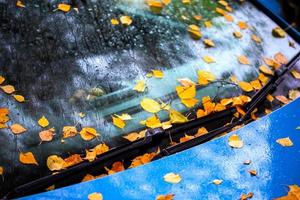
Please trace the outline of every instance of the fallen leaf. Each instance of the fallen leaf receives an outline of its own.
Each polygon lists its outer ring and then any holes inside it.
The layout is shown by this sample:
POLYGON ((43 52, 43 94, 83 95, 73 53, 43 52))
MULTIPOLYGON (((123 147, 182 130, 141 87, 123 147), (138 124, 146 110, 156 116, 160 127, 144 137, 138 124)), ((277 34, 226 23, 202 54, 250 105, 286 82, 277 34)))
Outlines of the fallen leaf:
POLYGON ((96 129, 89 127, 85 127, 84 129, 83 127, 79 134, 81 135, 82 139, 83 139, 87 141, 94 139, 95 137, 99 135, 96 130, 96 129))
POLYGON ((147 86, 146 85, 145 81, 143 80, 137 80, 136 83, 135 88, 134 86, 133 90, 143 93, 141 92, 144 92, 147 86))
POLYGON ((95 192, 88 195, 88 200, 103 200, 103 195, 100 193, 95 192))
POLYGON ((164 6, 164 3, 160 1, 156 0, 149 0, 147 1, 146 1, 151 11, 156 14, 160 14, 164 6))
POLYGON ((6 79, 2 76, 0 76, 0 84, 2 84, 5 80, 6 79))
POLYGON ((24 164, 33 164, 38 165, 38 164, 32 152, 25 152, 27 153, 20 152, 19 157, 19 161, 24 164))
POLYGON ((214 63, 215 63, 214 57, 213 59, 211 56, 206 56, 208 55, 202 57, 202 58, 205 62, 209 64, 214 63))
POLYGON ((143 165, 150 162, 160 151, 159 148, 157 152, 147 153, 144 154, 140 156, 138 156, 132 160, 132 162, 129 168, 133 168, 138 166, 143 165))
POLYGON ((300 79, 300 74, 297 70, 293 69, 291 72, 291 73, 295 79, 300 79))
POLYGON ((58 4, 58 5, 57 9, 64 12, 69 12, 71 8, 71 5, 65 4, 61 3, 63 4, 58 4))
POLYGON ((299 200, 300 198, 300 187, 297 185, 289 185, 289 191, 287 195, 282 197, 276 198, 273 200, 299 200))
POLYGON ((180 138, 179 142, 182 143, 183 143, 190 140, 195 138, 195 136, 193 136, 185 134, 185 136, 180 138))
POLYGON ((181 101, 185 106, 189 108, 193 107, 198 103, 198 99, 193 98, 191 99, 181 99, 181 101))
POLYGON ((284 30, 279 27, 275 27, 272 31, 272 35, 275 37, 280 38, 285 38, 286 34, 284 30))
POLYGON ((141 131, 143 132, 138 133, 134 132, 129 134, 125 136, 122 137, 130 141, 131 142, 132 142, 145 137, 145 132, 141 131))
POLYGON ((207 129, 204 127, 200 127, 202 128, 199 128, 196 135, 194 136, 197 137, 204 135, 208 133, 207 129))
POLYGON ((184 123, 188 121, 188 119, 183 115, 177 111, 175 110, 170 110, 169 116, 170 118, 171 123, 173 124, 180 123, 184 123))
POLYGON ((288 63, 288 59, 280 52, 279 52, 277 53, 276 53, 274 57, 275 61, 281 64, 287 64, 288 63))
POLYGON ((178 174, 172 173, 168 173, 163 177, 164 179, 164 181, 169 183, 176 184, 180 182, 181 180, 181 176, 178 174))
POLYGON ((89 180, 94 180, 95 178, 96 177, 90 174, 86 174, 82 180, 80 181, 82 182, 91 181, 89 180))
POLYGON ((293 142, 291 141, 289 137, 285 137, 287 138, 281 138, 276 140, 277 143, 284 147, 289 147, 293 146, 293 142))
POLYGON ((204 24, 206 28, 211 28, 213 26, 211 21, 205 21, 204 24))
POLYGON ((182 86, 187 87, 189 87, 195 85, 197 84, 188 78, 181 78, 183 79, 178 79, 178 80, 182 86))
POLYGON ((10 126, 11 131, 15 134, 21 134, 25 132, 26 131, 28 130, 21 125, 19 124, 14 124, 10 126))
POLYGON ((115 162, 112 164, 112 168, 111 169, 105 168, 109 175, 113 174, 117 172, 124 171, 125 169, 123 163, 118 161, 119 162, 115 162))
POLYGON ((251 81, 250 83, 252 87, 256 90, 260 90, 262 87, 262 86, 259 80, 253 80, 255 81, 251 81))
POLYGON ((0 167, 0 176, 3 176, 4 172, 4 169, 1 165, 0 167))
POLYGON ((226 99, 221 99, 220 103, 224 106, 226 106, 232 103, 233 101, 233 99, 231 98, 226 98, 228 99, 224 98, 226 99))
POLYGON ((216 185, 218 185, 222 184, 223 180, 218 179, 214 179, 212 182, 216 185))
POLYGON ((64 126, 63 129, 63 138, 67 138, 75 136, 78 132, 77 131, 76 127, 74 126, 64 126))
POLYGON ((216 12, 219 13, 219 14, 224 16, 225 14, 226 16, 226 11, 218 7, 216 7, 216 12))
POLYGON ((86 155, 84 159, 89 161, 90 162, 94 161, 96 159, 96 155, 97 156, 95 151, 92 151, 86 150, 86 155))
POLYGON ((25 102, 25 100, 24 96, 20 95, 13 95, 13 97, 14 97, 16 101, 21 102, 19 103, 25 102))
POLYGON ((144 98, 140 103, 141 107, 146 111, 152 113, 156 113, 160 111, 161 109, 161 108, 160 104, 156 101, 152 99, 148 98, 144 98))
POLYGON ((65 159, 63 159, 60 157, 56 155, 52 155, 48 157, 47 160, 47 167, 48 167, 50 171, 55 171, 60 170, 64 168, 66 164, 64 160, 65 159))
POLYGON ((207 114, 204 110, 200 109, 198 109, 196 113, 198 119, 199 118, 206 116, 207 114))
POLYGON ((237 31, 233 32, 234 37, 237 38, 242 38, 243 36, 241 32, 237 31))
POLYGON ((234 134, 230 136, 228 142, 229 145, 234 148, 242 148, 244 144, 242 140, 241 140, 237 134, 234 134))
POLYGON ((155 78, 160 78, 160 79, 164 77, 164 75, 162 71, 160 70, 152 70, 152 73, 155 78))
POLYGON ((55 189, 55 185, 52 185, 50 186, 45 189, 46 191, 50 191, 55 189))
POLYGON ((114 25, 119 25, 119 23, 118 19, 113 18, 112 20, 111 18, 111 24, 114 25))
POLYGON ((201 21, 202 20, 202 16, 200 15, 194 15, 193 18, 197 21, 201 21))
POLYGON ((284 96, 280 95, 279 96, 275 96, 275 98, 279 101, 284 104, 287 104, 291 101, 289 100, 284 96))
POLYGON ((43 127, 43 128, 48 126, 49 124, 49 122, 45 116, 43 116, 38 120, 38 124, 42 127, 43 127))
POLYGON ((164 195, 158 195, 156 198, 156 200, 173 200, 173 199, 175 195, 173 194, 168 194, 164 195))
POLYGON ((251 39, 257 43, 261 43, 262 42, 261 38, 254 34, 251 36, 251 39))
POLYGON ((246 56, 242 55, 238 57, 238 59, 239 63, 245 65, 249 65, 250 63, 250 62, 246 56))
POLYGON ((245 165, 250 165, 251 164, 251 160, 246 160, 242 163, 245 165))
POLYGON ((188 32, 193 39, 197 40, 201 38, 202 36, 202 34, 200 28, 196 25, 189 25, 187 29, 188 32))
MULTIPOLYGON (((62 168, 67 168, 78 164, 82 162, 83 162, 83 160, 79 154, 74 154, 64 159, 64 163, 62 164, 64 164, 62 168)), ((60 167, 59 165, 58 169, 60 167)), ((59 162, 61 162, 60 160, 59 162)))
POLYGON ((11 94, 16 91, 15 90, 14 86, 10 85, 4 85, 6 86, 2 86, 0 87, 5 93, 10 94, 11 94))
POLYGON ((162 126, 160 119, 155 115, 152 116, 146 119, 145 124, 147 127, 152 128, 152 129, 157 128, 162 126))
POLYGON ((289 93, 289 99, 293 100, 297 99, 300 95, 300 91, 296 90, 290 90, 289 93))
POLYGON ((130 16, 121 16, 120 19, 120 21, 123 25, 128 26, 132 24, 132 20, 130 16))
POLYGON ((255 170, 248 170, 248 172, 249 172, 251 176, 257 176, 257 171, 255 170))
POLYGON ((18 0, 16 4, 17 7, 21 7, 24 8, 25 6, 25 4, 20 0, 18 0))
POLYGON ((231 15, 225 14, 224 17, 225 20, 229 22, 233 22, 234 20, 234 19, 231 15))
POLYGON ((268 94, 267 97, 266 97, 269 102, 273 102, 274 101, 274 97, 272 95, 268 94))
POLYGON ((119 128, 122 129, 126 126, 126 124, 121 118, 112 116, 113 122, 114 125, 119 128))
POLYGON ((54 130, 53 128, 51 129, 45 130, 40 132, 39 135, 39 136, 42 142, 43 141, 48 141, 46 142, 52 141, 55 133, 54 134, 54 130))
POLYGON ((214 47, 215 45, 213 41, 209 39, 204 39, 203 42, 204 43, 206 47, 214 47))
POLYGON ((84 118, 86 116, 83 112, 79 112, 81 113, 78 113, 78 115, 80 118, 84 118))
POLYGON ((198 79, 199 85, 207 85, 208 83, 216 80, 216 78, 214 74, 208 71, 200 70, 198 70, 198 79))
POLYGON ((176 89, 177 95, 178 95, 180 99, 191 99, 195 97, 196 95, 196 86, 194 85, 190 86, 177 86, 176 89))
POLYGON ((95 151, 97 156, 98 156, 104 153, 109 151, 109 148, 106 144, 102 143, 104 144, 100 144, 93 148, 93 151, 95 151))
POLYGON ((249 194, 243 194, 240 196, 240 200, 248 200, 252 198, 254 194, 251 192, 247 193, 249 194))
POLYGON ((241 30, 247 29, 248 28, 248 24, 245 22, 239 21, 237 24, 241 30))
POLYGON ((274 74, 274 73, 271 69, 264 65, 261 65, 259 68, 260 71, 268 75, 269 75, 273 76, 274 74))
POLYGON ((239 82, 239 86, 242 90, 246 92, 250 92, 253 91, 253 88, 251 84, 247 82, 239 82))

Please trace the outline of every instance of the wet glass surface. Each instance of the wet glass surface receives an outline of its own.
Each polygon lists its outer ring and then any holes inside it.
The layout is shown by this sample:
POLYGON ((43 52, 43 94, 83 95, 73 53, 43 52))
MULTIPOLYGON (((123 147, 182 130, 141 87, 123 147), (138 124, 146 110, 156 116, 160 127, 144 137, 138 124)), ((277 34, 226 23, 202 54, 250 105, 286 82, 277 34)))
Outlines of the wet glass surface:
MULTIPOLYGON (((20 123, 29 130, 24 134, 16 136, 7 129, 0 129, 1 152, 0 157, 1 164, 6 168, 7 178, 15 186, 50 173, 45 164, 48 156, 54 154, 65 157, 74 153, 84 153, 84 150, 103 142, 112 147, 120 145, 120 141, 114 138, 145 127, 139 123, 152 115, 140 109, 140 101, 146 97, 156 99, 166 103, 171 103, 171 107, 181 112, 187 112, 191 109, 185 107, 178 98, 174 88, 179 85, 177 78, 189 78, 197 83, 197 70, 201 69, 213 72, 219 80, 228 80, 231 75, 235 75, 240 81, 251 81, 258 77, 258 68, 262 63, 262 57, 273 57, 275 53, 282 52, 289 60, 300 50, 297 43, 294 48, 289 46, 290 37, 278 39, 272 36, 271 32, 277 25, 249 3, 239 4, 232 3, 234 23, 227 22, 224 18, 213 12, 217 6, 217 2, 196 0, 190 5, 184 5, 180 0, 173 0, 160 15, 153 14, 142 0, 127 0, 75 1, 74 7, 78 7, 78 14, 74 9, 67 13, 54 11, 59 1, 34 1, 26 2, 26 8, 17 8, 12 1, 0 0, 0 73, 7 79, 6 83, 14 85, 19 94, 23 94, 28 101, 23 104, 18 103, 10 96, 0 93, 0 107, 9 107, 11 121, 7 124, 20 123), (67 125, 76 125, 80 128, 88 126, 96 128, 101 136, 89 142, 84 141, 78 136, 66 139, 62 144, 62 127, 67 125), (47 117, 50 123, 49 127, 55 127, 56 133, 54 141, 40 144, 38 133, 42 130, 37 124, 37 120, 43 115, 47 117), (217 47, 207 49, 202 42, 191 39, 186 30, 189 24, 199 24, 204 39, 212 39, 217 47), (19 151, 32 151, 36 156, 40 166, 25 166, 18 162, 19 151), (129 113, 133 118, 123 130, 112 125, 111 115, 129 113), (131 16, 133 22, 130 26, 112 25, 110 20, 124 15, 131 16), (244 38, 235 39, 232 32, 241 30, 235 22, 246 21, 253 28, 241 31, 244 38), (133 90, 136 80, 145 80, 148 87, 144 93, 139 93, 133 90), (164 72, 164 79, 147 78, 146 74, 157 68, 164 72), (236 59, 240 55, 246 55, 252 64, 241 66, 236 59), (207 64, 201 59, 206 55, 213 56, 217 63, 207 64), (250 39, 252 34, 259 36, 263 41, 260 45, 250 39), (207 29, 202 22, 207 20, 212 20, 213 27, 207 29), (201 14, 203 18, 201 22, 194 20, 192 16, 201 14), (77 115, 82 111, 87 117, 81 118, 77 115), (26 172, 30 176, 22 176, 26 172), (18 177, 15 181, 11 176, 18 177)), ((197 99, 207 95, 218 99, 240 95, 242 91, 236 85, 217 82, 208 86, 199 88, 197 92, 197 99)), ((168 120, 168 112, 162 112, 158 114, 162 121, 168 120)))

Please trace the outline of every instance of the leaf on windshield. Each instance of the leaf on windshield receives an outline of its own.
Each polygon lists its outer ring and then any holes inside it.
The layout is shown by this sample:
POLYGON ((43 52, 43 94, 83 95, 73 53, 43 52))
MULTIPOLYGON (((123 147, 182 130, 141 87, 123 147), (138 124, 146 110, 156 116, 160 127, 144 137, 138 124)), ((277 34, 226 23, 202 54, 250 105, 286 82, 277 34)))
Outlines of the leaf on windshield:
POLYGON ((160 79, 164 77, 164 73, 160 70, 152 70, 152 73, 153 77, 157 78, 161 78, 160 79))
POLYGON ((121 16, 120 19, 120 23, 121 21, 122 25, 128 26, 132 24, 132 20, 130 16, 121 16))
POLYGON ((244 144, 242 140, 241 140, 237 134, 234 134, 230 136, 228 140, 228 143, 231 147, 236 148, 242 148, 244 144))
POLYGON ((215 63, 214 57, 213 59, 211 56, 205 55, 207 56, 204 56, 202 57, 203 61, 204 61, 209 64, 214 63, 215 63))
POLYGON ((164 195, 158 195, 156 198, 156 200, 173 200, 173 199, 175 195, 173 194, 168 194, 164 195))
POLYGON ((136 83, 135 88, 134 86, 133 90, 143 93, 141 92, 144 92, 147 86, 146 85, 145 81, 143 80, 137 80, 136 83))
POLYGON ((42 127, 43 127, 43 128, 48 126, 49 124, 49 122, 45 116, 43 116, 38 120, 38 124, 42 127))
POLYGON ((71 8, 71 5, 61 3, 60 5, 59 3, 57 9, 64 12, 69 12, 71 8))
POLYGON ((284 30, 283 29, 279 27, 275 27, 272 31, 272 35, 275 37, 280 38, 285 38, 286 34, 284 30))
POLYGON ((250 61, 249 60, 246 56, 242 55, 238 57, 238 60, 240 64, 246 65, 250 65, 250 61))
POLYGON ((202 34, 199 26, 192 24, 193 25, 189 25, 187 29, 188 32, 193 39, 198 40, 202 37, 202 34))
POLYGON ((95 192, 88 195, 88 200, 103 200, 103 195, 101 193, 95 192))
POLYGON ((112 20, 111 18, 111 24, 114 25, 119 25, 119 23, 118 19, 113 18, 112 20))
POLYGON ((215 184, 215 185, 219 185, 223 183, 223 180, 219 179, 215 179, 211 182, 215 184))
POLYGON ((195 138, 195 136, 193 136, 185 134, 185 136, 180 138, 179 142, 182 143, 183 143, 190 140, 195 138))
POLYGON ((75 126, 64 126, 63 129, 63 137, 64 139, 67 138, 75 136, 78 132, 75 126))
POLYGON ((270 67, 274 67, 272 68, 277 69, 281 66, 280 63, 279 63, 272 59, 271 58, 263 57, 263 60, 265 63, 266 64, 270 67))
POLYGON ((146 119, 145 124, 146 126, 153 129, 153 128, 157 128, 162 126, 160 119, 155 115, 152 116, 146 119))
POLYGON ((177 111, 175 110, 170 110, 169 116, 170 118, 171 123, 173 124, 180 123, 184 123, 188 121, 188 119, 183 115, 177 111))
POLYGON ((95 137, 99 135, 96 130, 96 129, 89 127, 85 127, 84 129, 83 127, 79 134, 81 135, 82 139, 83 139, 87 141, 94 139, 95 137))
POLYGON ((197 84, 188 78, 181 78, 183 79, 178 79, 178 80, 182 86, 187 87, 192 86, 197 84))
POLYGON ((94 161, 96 157, 97 156, 95 151, 91 150, 93 151, 86 150, 86 155, 84 159, 89 161, 90 162, 94 161))
POLYGON ((5 93, 10 94, 11 94, 16 91, 15 90, 14 86, 10 85, 4 85, 6 86, 2 86, 0 87, 5 93))
POLYGON ((206 47, 214 47, 215 45, 213 41, 209 39, 204 39, 203 42, 204 43, 206 47))
POLYGON ((133 168, 138 166, 143 165, 150 162, 156 155, 160 153, 160 152, 159 148, 156 152, 148 153, 146 153, 140 156, 138 156, 132 160, 131 164, 129 168, 133 168))
POLYGON ((284 147, 288 147, 293 146, 293 142, 291 141, 289 137, 285 137, 287 138, 281 138, 276 140, 277 143, 284 147))
POLYGON ((123 129, 126 125, 125 121, 118 117, 116 117, 112 116, 113 124, 117 127, 121 129, 123 129))
POLYGON ((250 92, 253 91, 253 87, 250 83, 246 82, 239 82, 239 85, 242 90, 246 92, 250 92))
POLYGON ((255 81, 251 81, 250 83, 252 87, 256 90, 260 90, 262 87, 262 86, 259 80, 253 80, 255 81))
POLYGON ((237 38, 242 38, 243 36, 241 32, 237 31, 233 32, 234 37, 237 38))
POLYGON ((216 80, 216 78, 214 74, 208 71, 200 70, 198 70, 198 79, 199 85, 207 85, 208 83, 216 80))
POLYGON ((19 161, 24 164, 31 164, 38 165, 38 164, 32 152, 25 152, 27 153, 20 152, 19 157, 19 161))
POLYGON ((206 28, 211 28, 213 26, 211 21, 205 21, 204 24, 206 28))
POLYGON ((248 172, 249 172, 251 176, 257 176, 257 171, 255 170, 248 170, 248 172))
POLYGON ((288 93, 289 99, 294 100, 298 98, 299 96, 300 98, 300 91, 296 90, 292 90, 294 89, 290 90, 289 91, 289 95, 288 93))
POLYGON ((164 4, 166 5, 171 2, 166 2, 164 3, 160 1, 156 0, 149 0, 147 1, 146 1, 151 11, 156 14, 160 14, 164 6, 164 4))
POLYGON ((0 76, 0 84, 2 84, 5 80, 6 79, 2 76, 0 76))
POLYGON ((251 37, 251 39, 257 43, 261 43, 262 41, 262 39, 256 35, 254 33, 251 37))
POLYGON ((195 85, 191 85, 193 86, 177 86, 176 89, 177 95, 178 95, 180 99, 191 99, 195 97, 196 95, 196 89, 195 85))
POLYGON ((178 174, 176 174, 172 172, 170 173, 166 173, 168 174, 164 175, 163 179, 164 177, 164 181, 170 183, 175 184, 179 183, 182 179, 180 175, 178 174))
POLYGON ((102 143, 104 144, 100 144, 93 148, 93 151, 95 151, 97 156, 98 156, 110 150, 109 149, 109 148, 106 144, 102 143))
POLYGON ((275 98, 279 101, 284 104, 287 104, 291 101, 284 96, 280 95, 279 96, 275 96, 275 98))
POLYGON ((265 74, 273 76, 274 74, 274 73, 271 69, 264 65, 261 65, 259 68, 259 70, 265 74))
POLYGON ((274 57, 275 61, 281 64, 287 64, 288 63, 288 59, 280 52, 279 52, 277 53, 276 53, 274 57))
POLYGON ((39 134, 39 138, 40 136, 41 141, 48 141, 46 142, 52 141, 55 134, 54 131, 55 131, 54 128, 52 128, 47 130, 41 131, 39 134))
POLYGON ((133 142, 137 140, 145 137, 145 131, 142 131, 138 133, 134 132, 129 134, 125 136, 122 137, 130 141, 131 142, 133 142))
POLYGON ((18 0, 16 4, 17 7, 25 8, 26 7, 24 3, 20 0, 18 0))
POLYGON ((64 169, 66 164, 64 160, 65 159, 63 159, 60 157, 56 155, 50 155, 47 159, 47 167, 48 167, 50 171, 55 171, 59 170, 64 169))
POLYGON ((28 130, 25 128, 20 124, 16 124, 18 123, 11 125, 10 127, 11 131, 15 134, 21 134, 25 132, 26 131, 28 130))
POLYGON ((297 185, 289 185, 289 191, 287 195, 282 197, 276 198, 273 200, 299 200, 300 198, 300 187, 297 185))
POLYGON ((160 104, 156 101, 152 99, 148 98, 144 98, 140 103, 141 107, 146 111, 152 113, 156 113, 160 111, 161 109, 161 108, 160 104))
POLYGON ((291 72, 291 73, 295 79, 300 79, 300 74, 297 70, 293 69, 291 72))
POLYGON ((226 99, 221 99, 220 103, 224 106, 227 106, 233 102, 233 99, 231 98, 224 98, 226 99))
POLYGON ((240 20, 237 24, 241 30, 247 29, 248 28, 248 24, 245 22, 241 21, 240 20))
POLYGON ((25 100, 24 96, 20 95, 13 95, 14 99, 19 102, 21 103, 26 101, 25 100))
POLYGON ((0 167, 0 176, 3 176, 4 172, 4 169, 1 165, 0 167))

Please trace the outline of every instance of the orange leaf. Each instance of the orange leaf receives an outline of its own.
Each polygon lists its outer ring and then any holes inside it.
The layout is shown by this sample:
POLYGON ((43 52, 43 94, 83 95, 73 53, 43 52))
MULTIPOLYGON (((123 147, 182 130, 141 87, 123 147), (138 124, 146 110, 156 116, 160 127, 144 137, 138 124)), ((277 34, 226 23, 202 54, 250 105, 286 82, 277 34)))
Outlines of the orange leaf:
POLYGON ((273 76, 274 74, 274 73, 271 69, 264 65, 261 65, 259 68, 260 71, 268 75, 269 75, 273 76))
POLYGON ((238 32, 240 31, 236 31, 232 33, 234 34, 233 35, 237 38, 242 38, 243 37, 242 33, 238 32))
POLYGON ((48 157, 47 160, 47 168, 48 166, 49 170, 54 171, 63 169, 65 166, 66 165, 64 160, 60 157, 56 155, 52 155, 48 157))
POLYGON ((287 64, 288 63, 288 59, 280 52, 279 52, 277 53, 276 53, 274 57, 275 61, 281 64, 287 64))
POLYGON ((16 4, 17 7, 21 7, 24 8, 25 7, 24 3, 20 0, 18 0, 16 4))
POLYGON ((114 125, 119 128, 122 129, 126 126, 126 124, 121 118, 112 116, 113 122, 114 125))
POLYGON ((248 172, 249 172, 251 176, 256 176, 257 175, 257 171, 255 170, 248 170, 248 172))
POLYGON ((250 63, 250 62, 246 56, 242 55, 238 57, 238 59, 239 63, 245 65, 249 65, 250 63))
POLYGON ((242 29, 243 30, 248 28, 248 24, 245 22, 239 21, 237 25, 241 28, 239 29, 242 29))
POLYGON ((234 134, 230 136, 228 142, 229 145, 234 148, 242 148, 244 144, 242 140, 239 138, 237 134, 234 134))
POLYGON ((125 136, 122 137, 130 141, 131 142, 132 142, 145 137, 145 132, 143 131, 139 133, 134 132, 129 134, 125 136))
POLYGON ((190 140, 194 138, 194 136, 192 136, 185 134, 185 136, 180 138, 180 143, 182 143, 190 140))
POLYGON ((109 175, 112 174, 116 173, 117 172, 124 171, 125 169, 123 163, 118 161, 119 162, 114 162, 111 169, 106 168, 107 171, 109 175))
POLYGON ((289 137, 285 137, 287 138, 281 138, 276 140, 277 143, 284 147, 288 147, 293 146, 293 142, 291 141, 289 137))
POLYGON ((74 126, 64 126, 63 129, 63 138, 67 138, 75 136, 78 132, 77 131, 76 127, 74 126))
POLYGON ((26 131, 28 130, 21 125, 19 124, 14 124, 10 126, 11 131, 15 134, 21 134, 25 132, 26 131))
POLYGON ((19 161, 24 164, 33 164, 38 165, 38 164, 32 152, 28 152, 24 153, 21 152, 19 155, 19 161))
POLYGON ((279 101, 284 104, 287 104, 291 101, 289 100, 284 96, 281 95, 274 97, 279 101))
POLYGON ((96 151, 90 151, 86 150, 86 155, 84 159, 89 161, 90 162, 94 161, 96 157, 96 151))
POLYGON ((202 34, 200 28, 196 25, 189 25, 187 29, 188 32, 193 39, 197 40, 201 38, 202 36, 202 34))
POLYGON ((261 43, 262 42, 261 38, 254 34, 251 36, 251 39, 257 43, 261 43))
POLYGON ((197 134, 195 134, 195 137, 198 137, 204 135, 208 133, 207 129, 204 127, 202 127, 198 129, 197 134))
POLYGON ((240 82, 239 85, 242 90, 246 92, 250 92, 253 91, 253 88, 251 84, 247 82, 240 82))
POLYGON ((98 156, 110 150, 109 149, 109 148, 106 144, 102 143, 104 144, 100 144, 93 148, 93 151, 95 151, 97 156, 98 156))
POLYGON ((257 90, 259 90, 263 87, 262 86, 259 80, 253 80, 255 81, 251 81, 250 83, 253 88, 257 90))
POLYGON ((96 130, 96 129, 89 127, 84 127, 86 128, 82 128, 81 132, 80 130, 80 134, 82 138, 82 139, 88 141, 94 139, 95 137, 99 135, 96 130))
POLYGON ((71 6, 67 4, 65 4, 61 3, 63 4, 58 4, 58 8, 57 9, 64 12, 69 12, 71 8, 71 6))
POLYGON ((52 141, 53 138, 55 133, 54 134, 54 129, 48 129, 50 130, 45 130, 40 132, 39 135, 39 136, 42 142, 43 141, 52 141))
POLYGON ((13 95, 13 97, 14 97, 16 101, 21 102, 19 103, 25 102, 25 100, 24 96, 20 95, 13 95))
POLYGON ((173 200, 173 199, 175 195, 173 194, 168 194, 164 195, 158 195, 156 198, 156 200, 173 200))
POLYGON ((289 191, 287 195, 285 196, 274 199, 275 200, 299 200, 300 198, 300 187, 297 185, 289 185, 289 191))
POLYGON ((293 69, 291 72, 291 73, 295 79, 300 79, 300 74, 297 70, 293 69))
POLYGON ((63 168, 67 168, 73 166, 82 162, 83 162, 83 161, 80 155, 78 154, 74 154, 70 156, 66 158, 65 157, 63 164, 64 164, 63 168))
POLYGON ((0 76, 0 84, 2 84, 5 80, 6 79, 2 76, 0 76))
POLYGON ((1 86, 1 88, 4 92, 8 94, 11 94, 16 91, 15 90, 14 86, 10 85, 4 85, 6 86, 1 86))

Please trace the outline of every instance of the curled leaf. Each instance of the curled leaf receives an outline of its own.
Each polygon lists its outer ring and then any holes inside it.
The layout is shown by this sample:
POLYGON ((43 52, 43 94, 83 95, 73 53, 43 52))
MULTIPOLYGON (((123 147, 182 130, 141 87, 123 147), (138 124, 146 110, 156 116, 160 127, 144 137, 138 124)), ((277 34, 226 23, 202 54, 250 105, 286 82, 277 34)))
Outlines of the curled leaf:
POLYGON ((250 92, 253 91, 253 88, 251 84, 247 82, 240 82, 239 85, 242 90, 246 92, 250 92))
POLYGON ((130 16, 121 16, 120 19, 120 23, 121 21, 122 25, 128 26, 132 24, 132 20, 130 16))
POLYGON ((187 30, 190 35, 193 39, 198 40, 202 37, 202 34, 199 26, 195 25, 189 25, 187 30))
POLYGON ((215 62, 214 58, 213 58, 210 56, 206 56, 208 55, 202 57, 202 58, 206 63, 210 64, 215 62))
POLYGON ((168 194, 164 195, 158 195, 156 198, 156 200, 173 200, 173 199, 175 195, 173 194, 168 194))
POLYGON ((180 123, 184 123, 188 121, 188 119, 183 115, 177 111, 175 110, 170 110, 169 116, 170 118, 171 123, 173 124, 180 123))
POLYGON ((238 59, 239 63, 245 65, 249 65, 250 63, 250 62, 246 56, 242 55, 238 57, 238 59))
POLYGON ((216 185, 218 185, 222 184, 223 180, 218 179, 214 179, 212 182, 216 185))
POLYGON ((133 90, 143 93, 141 92, 144 92, 146 88, 146 84, 144 80, 137 80, 136 83, 135 88, 134 86, 133 90))

